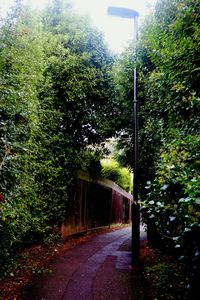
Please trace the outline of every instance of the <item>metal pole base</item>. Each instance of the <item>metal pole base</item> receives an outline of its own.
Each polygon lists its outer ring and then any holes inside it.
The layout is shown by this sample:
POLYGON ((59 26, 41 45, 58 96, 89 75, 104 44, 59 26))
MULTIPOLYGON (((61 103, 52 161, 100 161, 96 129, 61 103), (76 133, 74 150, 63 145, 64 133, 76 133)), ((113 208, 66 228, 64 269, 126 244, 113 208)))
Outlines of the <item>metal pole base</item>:
POLYGON ((137 265, 140 264, 140 205, 137 203, 133 202, 132 207, 132 263, 133 265, 137 265))

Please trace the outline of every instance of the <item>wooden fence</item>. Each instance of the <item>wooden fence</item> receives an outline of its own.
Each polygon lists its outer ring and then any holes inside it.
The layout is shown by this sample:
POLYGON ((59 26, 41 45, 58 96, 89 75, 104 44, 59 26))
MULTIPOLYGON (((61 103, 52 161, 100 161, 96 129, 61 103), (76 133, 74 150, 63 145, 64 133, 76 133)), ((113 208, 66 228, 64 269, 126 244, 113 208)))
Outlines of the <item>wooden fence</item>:
POLYGON ((90 178, 89 175, 83 172, 79 172, 77 180, 71 201, 68 202, 66 209, 68 213, 64 222, 61 229, 63 238, 64 237, 77 233, 104 226, 110 226, 111 224, 124 223, 130 223, 131 219, 131 203, 133 199, 132 195, 128 193, 113 182, 109 180, 101 179, 103 178, 94 179, 90 178))

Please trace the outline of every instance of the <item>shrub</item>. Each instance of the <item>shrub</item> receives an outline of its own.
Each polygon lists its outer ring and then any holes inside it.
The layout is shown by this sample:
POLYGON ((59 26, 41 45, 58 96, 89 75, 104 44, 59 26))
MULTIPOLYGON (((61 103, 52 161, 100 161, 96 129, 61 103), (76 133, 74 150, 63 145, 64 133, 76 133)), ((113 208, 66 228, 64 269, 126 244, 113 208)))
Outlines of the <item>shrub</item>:
POLYGON ((121 167, 117 161, 110 159, 105 159, 101 161, 102 167, 102 176, 107 179, 114 181, 116 183, 121 187, 127 191, 130 192, 131 188, 131 176, 130 172, 127 168, 121 167))

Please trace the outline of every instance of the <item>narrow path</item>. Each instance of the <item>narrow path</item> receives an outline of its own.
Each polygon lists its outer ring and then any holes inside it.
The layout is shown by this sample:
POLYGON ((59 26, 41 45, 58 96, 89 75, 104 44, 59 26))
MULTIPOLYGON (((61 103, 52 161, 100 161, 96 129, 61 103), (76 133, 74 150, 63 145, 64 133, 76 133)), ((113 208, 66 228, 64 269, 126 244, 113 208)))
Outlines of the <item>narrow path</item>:
MULTIPOLYGON (((142 287, 136 270, 131 270, 131 253, 130 249, 131 239, 131 228, 129 227, 94 237, 91 241, 87 242, 67 251, 64 255, 56 260, 51 267, 53 271, 49 276, 43 277, 34 283, 28 290, 24 299, 31 300, 115 300, 142 299, 142 287)), ((143 231, 141 237, 145 236, 143 231)))

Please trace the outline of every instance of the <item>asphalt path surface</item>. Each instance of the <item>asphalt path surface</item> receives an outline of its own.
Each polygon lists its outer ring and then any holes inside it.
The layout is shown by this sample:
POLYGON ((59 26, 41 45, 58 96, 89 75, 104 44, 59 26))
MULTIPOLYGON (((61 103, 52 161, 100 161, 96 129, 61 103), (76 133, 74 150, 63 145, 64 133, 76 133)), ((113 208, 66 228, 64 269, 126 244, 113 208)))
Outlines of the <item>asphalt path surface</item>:
MULTIPOLYGON (((125 227, 125 228, 107 233, 100 234, 89 241, 77 246, 74 248, 66 251, 62 256, 55 260, 51 266, 52 273, 47 276, 43 276, 36 280, 33 284, 26 292, 24 299, 31 300, 139 300, 144 299, 144 294, 141 275, 139 269, 131 267, 131 227, 125 227)), ((141 232, 141 240, 145 241, 145 234, 143 230, 141 232)))

